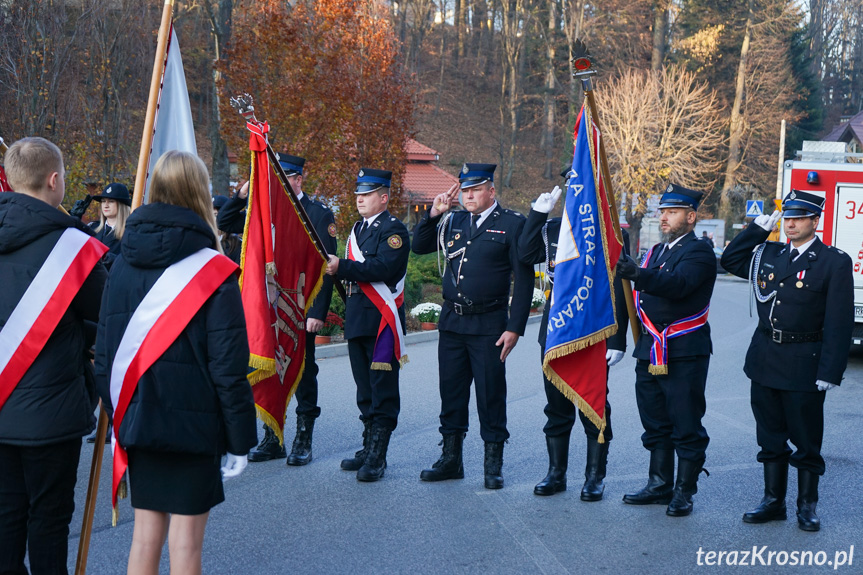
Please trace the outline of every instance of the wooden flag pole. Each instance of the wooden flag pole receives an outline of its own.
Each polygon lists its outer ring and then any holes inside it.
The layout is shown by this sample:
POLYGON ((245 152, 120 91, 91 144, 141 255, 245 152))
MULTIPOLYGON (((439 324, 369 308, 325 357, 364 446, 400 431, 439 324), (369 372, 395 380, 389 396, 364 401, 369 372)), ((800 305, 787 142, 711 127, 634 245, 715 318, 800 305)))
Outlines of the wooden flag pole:
MULTIPOLYGON (((133 210, 141 205, 145 186, 153 135, 153 129, 158 102, 158 98, 163 72, 168 39, 173 13, 174 0, 165 0, 159 31, 154 66, 149 95, 132 203, 133 210)), ((98 423, 96 440, 88 484, 88 489, 85 502, 83 523, 79 543, 75 575, 85 575, 99 482, 104 448, 108 425, 108 419, 100 403, 100 413, 98 423)))
POLYGON ((165 0, 159 31, 154 65, 149 94, 135 183, 131 209, 134 210, 142 204, 144 194, 154 132, 153 131, 158 104, 159 93, 165 65, 165 59, 173 12, 174 0, 165 0))
MULTIPOLYGON (((575 71, 574 76, 581 80, 585 98, 593 122, 599 129, 600 124, 595 101, 591 78, 597 72, 591 68, 593 63, 583 42, 579 40, 575 45, 573 62, 575 71)), ((615 234, 618 239, 622 244, 622 236, 616 202, 606 154, 600 129, 599 153, 603 181, 615 234)), ((637 344, 641 333, 641 325, 636 312, 633 298, 632 287, 630 280, 621 278, 634 343, 637 344)))
POLYGON ((75 575, 85 575, 94 516, 101 471, 105 443, 108 427, 108 418, 100 400, 100 406, 96 437, 88 485, 81 531, 75 570, 75 575))

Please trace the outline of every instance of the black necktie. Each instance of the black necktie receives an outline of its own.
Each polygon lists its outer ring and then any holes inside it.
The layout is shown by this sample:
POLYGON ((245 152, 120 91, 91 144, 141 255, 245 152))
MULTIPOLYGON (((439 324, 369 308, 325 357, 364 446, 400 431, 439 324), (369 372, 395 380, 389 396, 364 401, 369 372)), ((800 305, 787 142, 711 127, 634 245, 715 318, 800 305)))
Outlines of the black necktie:
POLYGON ((799 251, 795 248, 791 250, 790 255, 790 261, 793 263, 797 258, 799 254, 799 251))
POLYGON ((471 237, 473 237, 476 233, 478 229, 477 223, 480 216, 476 214, 472 214, 471 217, 471 237))
POLYGON ((362 238, 367 230, 368 230, 368 222, 364 221, 361 227, 358 238, 362 238))

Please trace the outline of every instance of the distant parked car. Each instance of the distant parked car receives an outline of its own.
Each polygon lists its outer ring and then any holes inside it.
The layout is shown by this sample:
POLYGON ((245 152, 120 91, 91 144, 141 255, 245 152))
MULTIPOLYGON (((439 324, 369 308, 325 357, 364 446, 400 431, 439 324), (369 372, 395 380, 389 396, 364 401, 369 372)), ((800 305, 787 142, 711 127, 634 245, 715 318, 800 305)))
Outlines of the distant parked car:
POLYGON ((720 263, 720 259, 723 253, 723 248, 718 247, 714 247, 713 250, 716 258, 717 272, 718 274, 727 273, 722 267, 720 263))

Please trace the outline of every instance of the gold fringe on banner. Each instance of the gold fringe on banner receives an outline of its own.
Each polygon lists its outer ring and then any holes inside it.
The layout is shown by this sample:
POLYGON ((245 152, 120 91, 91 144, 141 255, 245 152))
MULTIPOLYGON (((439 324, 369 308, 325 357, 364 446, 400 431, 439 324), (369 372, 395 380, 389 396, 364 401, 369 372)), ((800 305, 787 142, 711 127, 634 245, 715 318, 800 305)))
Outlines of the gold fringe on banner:
POLYGON ((388 371, 392 371, 392 367, 391 364, 384 362, 372 362, 370 368, 371 370, 388 371))
POLYGON ((409 364, 409 359, 407 355, 404 355, 403 357, 399 359, 399 361, 400 367, 404 367, 408 362, 409 364))

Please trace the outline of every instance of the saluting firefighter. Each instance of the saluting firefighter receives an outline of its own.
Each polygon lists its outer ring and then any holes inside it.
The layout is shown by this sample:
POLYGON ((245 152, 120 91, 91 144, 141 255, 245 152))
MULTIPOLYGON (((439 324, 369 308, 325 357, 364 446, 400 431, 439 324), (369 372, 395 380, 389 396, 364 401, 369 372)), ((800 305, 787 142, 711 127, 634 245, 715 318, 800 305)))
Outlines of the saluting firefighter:
POLYGON ((357 209, 363 219, 355 223, 348 241, 346 259, 330 255, 327 273, 345 281, 348 298, 346 306, 345 330, 352 372, 357 386, 357 402, 364 427, 362 448, 351 458, 344 459, 341 463, 342 470, 355 471, 359 481, 376 481, 384 476, 388 446, 392 431, 396 428, 400 409, 399 378, 400 367, 407 362, 404 346, 405 317, 403 295, 405 277, 409 255, 409 234, 404 224, 387 211, 392 175, 390 171, 364 168, 359 171, 355 193, 357 209))
POLYGON ((750 280, 757 304, 759 321, 746 356, 744 371, 751 381, 751 404, 756 423, 757 441, 760 449, 756 459, 764 465, 765 496, 756 508, 744 514, 743 522, 756 523, 786 519, 786 496, 789 461, 798 471, 797 520, 801 530, 818 532, 821 523, 816 513, 819 477, 825 473, 825 463, 821 454, 825 392, 840 384, 847 362, 853 327, 853 277, 851 257, 836 248, 825 244, 815 235, 825 199, 811 193, 793 190, 784 199, 781 212, 760 216, 731 242, 721 258, 721 265, 732 274, 750 280), (789 244, 766 241, 781 216, 789 244), (796 448, 793 454, 787 443, 789 438, 796 448))
POLYGON ((646 255, 640 267, 628 256, 621 258, 617 266, 617 275, 633 281, 635 302, 642 328, 642 336, 635 347, 636 367, 636 399, 643 427, 642 443, 650 453, 649 481, 642 490, 624 495, 624 502, 637 505, 652 504, 668 504, 666 515, 685 516, 692 512, 692 497, 697 491, 698 476, 704 465, 709 437, 701 422, 706 410, 705 389, 712 345, 707 315, 716 277, 715 255, 707 243, 698 239, 694 232, 698 209, 703 193, 670 183, 660 200, 660 228, 662 242, 652 247, 646 255), (674 460, 675 450, 679 461, 676 483, 674 479, 674 460))
MULTIPOLYGON (((286 464, 290 466, 300 466, 308 464, 312 459, 312 440, 314 424, 321 411, 318 405, 318 387, 317 376, 319 369, 315 360, 315 335, 323 326, 332 299, 333 277, 325 274, 321 288, 306 316, 305 366, 295 393, 297 422, 296 432, 291 451, 287 456, 286 464)), ((329 255, 337 253, 336 228, 333 211, 321 202, 310 198, 302 189, 305 158, 282 153, 277 155, 279 163, 329 255)), ((258 462, 284 458, 287 453, 273 429, 264 424, 265 437, 249 455, 249 461, 258 462)), ((225 217, 240 218, 244 221, 244 212, 239 212, 239 201, 234 201, 225 217)), ((245 184, 241 192, 245 190, 244 198, 249 195, 245 184)), ((220 223, 226 222, 220 218, 220 223)))
MULTIPOLYGON (((549 469, 545 478, 534 487, 534 494, 542 496, 552 495, 566 490, 570 438, 577 411, 575 404, 569 399, 543 374, 547 404, 544 410, 547 420, 543 430, 545 434, 549 459, 549 469)), ((552 192, 540 194, 528 216, 527 222, 518 242, 519 255, 524 262, 531 264, 544 263, 549 286, 553 285, 557 243, 561 225, 561 217, 547 218, 562 193, 558 186, 552 192)), ((578 412, 587 440, 585 478, 580 497, 584 501, 598 501, 602 499, 607 466, 608 451, 613 435, 611 423, 611 407, 606 399, 605 410, 607 425, 604 431, 604 443, 598 443, 599 429, 582 412, 578 412)), ((618 332, 606 340, 606 360, 609 368, 622 360, 626 347, 626 338, 628 318, 621 281, 617 277, 614 282, 618 332)), ((546 304, 539 330, 540 358, 544 359, 550 306, 546 304)), ((629 237, 627 231, 622 229, 625 254, 629 252, 629 237)), ((571 170, 568 168, 561 173, 565 183, 569 180, 571 170)))
POLYGON ((497 201, 493 178, 496 164, 465 164, 459 176, 462 201, 466 211, 449 211, 460 188, 436 196, 430 211, 419 222, 414 232, 413 250, 420 255, 442 250, 446 261, 443 282, 444 303, 439 322, 439 381, 441 400, 440 431, 443 436, 442 455, 432 467, 421 472, 424 482, 464 478, 462 454, 463 440, 468 429, 468 412, 471 382, 476 382, 477 409, 481 427, 481 436, 485 443, 484 486, 489 489, 503 488, 502 466, 503 446, 509 435, 506 425, 506 379, 505 360, 523 334, 529 312, 534 282, 533 268, 518 259, 517 241, 526 221, 523 215, 503 208, 497 201), (514 287, 510 304, 510 283, 514 278, 514 287))

